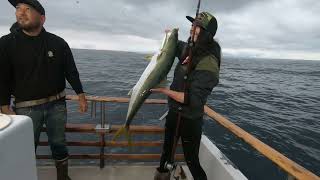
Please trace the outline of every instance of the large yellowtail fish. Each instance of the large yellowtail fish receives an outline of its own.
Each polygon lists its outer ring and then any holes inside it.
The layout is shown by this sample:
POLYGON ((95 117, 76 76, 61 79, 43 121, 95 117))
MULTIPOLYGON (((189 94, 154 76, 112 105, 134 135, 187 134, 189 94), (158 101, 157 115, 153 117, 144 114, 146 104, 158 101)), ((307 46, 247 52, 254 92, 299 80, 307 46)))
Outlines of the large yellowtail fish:
POLYGON ((161 46, 159 51, 154 54, 150 62, 144 71, 140 78, 136 84, 129 93, 131 96, 128 109, 125 125, 117 131, 113 139, 114 140, 122 134, 126 134, 125 135, 128 141, 129 145, 131 144, 129 129, 131 123, 135 115, 141 106, 151 93, 150 94, 150 89, 154 88, 159 85, 161 81, 166 79, 166 77, 169 72, 171 68, 175 58, 176 48, 178 40, 178 27, 171 30, 167 30, 161 46))

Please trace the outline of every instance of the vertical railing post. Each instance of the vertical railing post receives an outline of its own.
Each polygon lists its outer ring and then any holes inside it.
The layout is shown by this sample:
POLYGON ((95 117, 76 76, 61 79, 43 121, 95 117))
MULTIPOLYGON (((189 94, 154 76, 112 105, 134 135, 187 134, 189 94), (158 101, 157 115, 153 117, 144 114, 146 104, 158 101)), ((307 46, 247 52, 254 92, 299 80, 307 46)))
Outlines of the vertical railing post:
POLYGON ((106 117, 105 110, 106 112, 105 102, 101 101, 100 102, 100 124, 97 124, 96 129, 95 127, 96 133, 98 133, 100 137, 100 168, 104 168, 105 164, 105 157, 104 159, 105 153, 105 134, 109 132, 110 130, 110 125, 108 124, 106 124, 106 117))
POLYGON ((91 101, 91 117, 92 119, 96 118, 96 101, 91 101))
MULTIPOLYGON (((100 168, 104 168, 105 164, 104 157, 105 139, 105 132, 101 132, 100 135, 100 168)), ((101 110, 100 123, 101 129, 104 129, 105 127, 105 102, 101 102, 101 110)))

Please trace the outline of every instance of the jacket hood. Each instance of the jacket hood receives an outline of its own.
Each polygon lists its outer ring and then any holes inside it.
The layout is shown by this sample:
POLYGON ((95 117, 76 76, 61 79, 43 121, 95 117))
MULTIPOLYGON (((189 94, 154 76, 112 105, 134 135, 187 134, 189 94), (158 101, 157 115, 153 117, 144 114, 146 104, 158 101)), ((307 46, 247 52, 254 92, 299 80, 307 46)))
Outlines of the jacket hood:
POLYGON ((13 24, 12 25, 10 29, 10 32, 15 34, 18 33, 19 30, 21 29, 18 23, 16 22, 13 24))

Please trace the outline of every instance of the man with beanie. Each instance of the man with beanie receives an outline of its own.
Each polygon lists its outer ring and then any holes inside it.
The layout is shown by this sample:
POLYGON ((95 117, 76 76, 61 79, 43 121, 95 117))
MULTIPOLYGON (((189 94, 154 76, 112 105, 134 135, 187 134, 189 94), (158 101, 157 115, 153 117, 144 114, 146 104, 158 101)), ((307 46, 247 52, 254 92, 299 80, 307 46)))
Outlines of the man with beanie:
POLYGON ((35 150, 39 142, 40 133, 44 123, 46 126, 48 139, 52 153, 52 157, 55 161, 58 180, 69 180, 68 173, 68 152, 65 139, 65 127, 67 119, 67 114, 65 96, 66 79, 70 84, 79 97, 79 108, 80 112, 87 112, 87 103, 80 80, 78 71, 75 64, 72 53, 67 43, 61 38, 46 31, 43 26, 46 20, 44 7, 36 0, 8 0, 16 9, 16 23, 10 28, 11 33, 0 38, 0 100, 1 112, 5 114, 10 114, 27 115, 32 119, 34 130, 35 150), (15 97, 15 108, 13 112, 9 107, 11 94, 15 97))
POLYGON ((220 46, 214 39, 218 25, 215 17, 207 12, 202 12, 195 19, 189 16, 186 17, 194 24, 190 31, 190 37, 188 43, 179 41, 176 54, 180 61, 176 66, 172 83, 170 89, 162 88, 152 89, 151 92, 159 92, 168 96, 168 101, 169 111, 166 117, 165 134, 162 155, 160 161, 160 166, 157 170, 154 179, 157 180, 170 180, 170 173, 165 164, 172 164, 173 156, 174 140, 181 137, 184 156, 185 160, 194 180, 207 180, 206 172, 202 169, 199 160, 199 150, 202 132, 204 109, 208 96, 219 81, 219 76, 221 56, 221 50, 220 46), (192 52, 192 57, 188 57, 190 49, 192 52), (192 40, 192 34, 195 34, 192 40))

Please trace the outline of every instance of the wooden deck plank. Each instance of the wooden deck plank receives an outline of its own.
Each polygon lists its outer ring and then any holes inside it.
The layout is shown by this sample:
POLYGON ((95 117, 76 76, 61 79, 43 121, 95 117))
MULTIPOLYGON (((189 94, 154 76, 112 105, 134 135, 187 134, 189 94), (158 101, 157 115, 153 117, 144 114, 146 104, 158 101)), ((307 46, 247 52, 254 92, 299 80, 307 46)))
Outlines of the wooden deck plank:
MULTIPOLYGON (((112 180, 130 180, 134 179, 139 180, 148 180, 153 179, 154 173, 157 166, 151 165, 121 165, 117 166, 106 166, 103 170, 98 167, 90 166, 71 166, 69 169, 69 174, 71 179, 80 180, 107 180, 105 179, 112 180)), ((56 180, 56 171, 54 167, 50 166, 38 166, 38 180, 56 180)))

